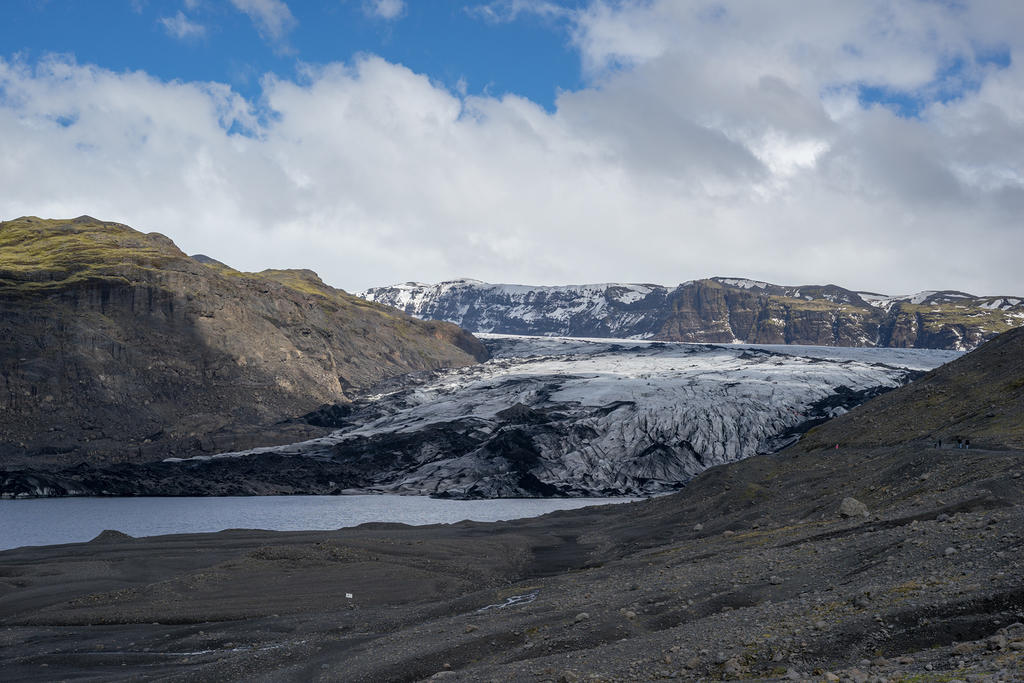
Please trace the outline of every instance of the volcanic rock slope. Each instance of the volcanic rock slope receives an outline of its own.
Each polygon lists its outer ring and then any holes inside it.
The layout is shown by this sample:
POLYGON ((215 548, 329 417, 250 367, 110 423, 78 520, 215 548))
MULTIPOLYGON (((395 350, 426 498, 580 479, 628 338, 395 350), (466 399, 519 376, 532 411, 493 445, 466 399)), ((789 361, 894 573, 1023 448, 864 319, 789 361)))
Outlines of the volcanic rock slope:
POLYGON ((22 472, 0 478, 0 494, 7 496, 107 494, 214 495, 276 493, 338 493, 357 490, 471 498, 558 496, 610 496, 660 493, 675 490, 705 468, 784 447, 807 429, 960 354, 952 351, 926 350, 783 347, 772 349, 654 342, 484 336, 493 358, 480 365, 428 375, 397 378, 374 394, 322 415, 338 427, 334 434, 294 444, 98 471, 73 468, 46 476, 22 472))
POLYGON ((938 367, 892 395, 881 396, 863 407, 828 424, 812 429, 797 447, 804 451, 827 447, 834 442, 857 447, 872 447, 895 443, 919 443, 951 448, 958 441, 969 441, 971 448, 994 449, 1024 449, 1024 326, 998 336, 976 352, 965 355, 956 362, 938 367))
POLYGON ((433 285, 412 283, 368 289, 360 296, 391 305, 421 318, 452 321, 473 332, 588 337, 635 337, 674 341, 721 343, 793 344, 935 348, 968 350, 999 333, 1024 323, 1024 297, 996 296, 980 297, 956 291, 928 291, 909 296, 889 296, 848 290, 834 285, 782 286, 739 278, 713 278, 686 282, 675 288, 649 284, 606 284, 550 287, 492 284, 462 278, 433 285))
POLYGON ((312 271, 288 270, 241 273, 211 259, 186 257, 167 237, 84 216, 69 221, 26 217, 0 223, 0 465, 146 460, 174 453, 190 453, 301 438, 311 432, 297 427, 276 436, 250 432, 329 402, 344 402, 348 394, 392 376, 412 371, 473 364, 487 352, 471 335, 448 323, 424 322, 327 286, 312 271))
MULTIPOLYGON (((142 674, 175 680, 517 681, 778 680, 841 681, 1020 681, 1024 670, 1024 453, 1005 419, 1019 413, 1019 402, 979 414, 970 429, 987 435, 989 448, 940 448, 900 424, 929 424, 936 435, 964 431, 964 418, 921 400, 917 383, 893 391, 817 428, 807 440, 781 452, 710 468, 678 493, 632 504, 589 508, 512 522, 431 526, 371 525, 331 532, 277 533, 238 530, 210 535, 133 539, 109 532, 91 543, 0 552, 0 671, 16 680, 88 679, 127 680, 142 674)), ((992 406, 1019 398, 1024 334, 1017 330, 934 372, 922 380, 992 406)))

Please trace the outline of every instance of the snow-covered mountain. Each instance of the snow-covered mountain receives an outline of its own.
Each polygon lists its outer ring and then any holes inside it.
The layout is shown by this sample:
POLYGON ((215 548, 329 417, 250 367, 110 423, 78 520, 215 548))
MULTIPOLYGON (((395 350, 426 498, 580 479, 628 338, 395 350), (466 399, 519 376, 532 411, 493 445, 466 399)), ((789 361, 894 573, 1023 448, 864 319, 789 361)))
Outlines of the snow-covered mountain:
POLYGON ((604 284, 551 287, 493 284, 463 278, 436 284, 409 283, 370 289, 358 295, 369 300, 391 305, 420 318, 451 321, 473 332, 584 337, 633 338, 719 343, 764 343, 969 349, 1000 332, 1024 324, 1024 297, 980 297, 956 291, 931 291, 902 297, 848 290, 834 285, 782 286, 742 278, 714 278, 686 282, 673 288, 651 284, 604 284))
POLYGON ((778 449, 796 439, 805 429, 906 381, 916 371, 929 369, 960 355, 953 351, 796 347, 762 348, 616 340, 485 336, 492 359, 480 365, 403 380, 382 393, 356 402, 337 424, 339 430, 326 437, 287 446, 197 458, 305 456, 343 465, 344 478, 337 479, 339 488, 461 497, 590 496, 649 494, 673 490, 707 467, 778 449))
POLYGON ((393 306, 421 318, 441 320, 458 320, 461 327, 487 333, 611 338, 649 338, 664 322, 668 288, 658 285, 626 284, 602 284, 543 287, 486 283, 470 279, 459 279, 432 285, 413 283, 370 289, 357 295, 369 300, 393 306))

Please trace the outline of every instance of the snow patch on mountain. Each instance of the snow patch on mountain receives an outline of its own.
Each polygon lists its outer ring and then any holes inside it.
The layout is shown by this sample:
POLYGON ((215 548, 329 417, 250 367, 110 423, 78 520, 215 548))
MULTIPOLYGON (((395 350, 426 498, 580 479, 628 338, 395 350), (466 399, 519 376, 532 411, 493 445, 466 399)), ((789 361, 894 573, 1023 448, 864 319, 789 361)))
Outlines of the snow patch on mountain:
POLYGON ((885 295, 869 292, 855 292, 861 299, 870 305, 886 311, 895 303, 906 300, 910 297, 904 296, 895 296, 885 295))
POLYGON ((744 289, 766 289, 770 287, 769 283, 753 280, 741 278, 714 278, 717 282, 744 289))
POLYGON ((617 290, 612 292, 612 297, 621 303, 626 304, 634 303, 640 301, 645 298, 654 291, 654 287, 641 285, 631 285, 609 285, 607 288, 617 290))
POLYGON ((990 310, 1005 310, 1021 304, 1022 300, 1018 298, 1008 297, 1002 298, 995 298, 981 305, 981 307, 990 310))
POLYGON ((912 304, 919 305, 923 303, 928 299, 939 292, 936 291, 926 290, 917 293, 909 297, 908 301, 912 304))

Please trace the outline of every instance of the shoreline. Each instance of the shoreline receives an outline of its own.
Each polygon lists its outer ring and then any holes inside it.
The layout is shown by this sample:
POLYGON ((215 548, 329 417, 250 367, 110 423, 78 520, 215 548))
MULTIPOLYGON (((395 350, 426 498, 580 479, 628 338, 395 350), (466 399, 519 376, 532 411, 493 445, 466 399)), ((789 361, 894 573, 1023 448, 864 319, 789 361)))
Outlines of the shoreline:
POLYGON ((625 497, 583 498, 463 500, 381 493, 334 496, 134 497, 87 497, 41 498, 0 501, 0 515, 6 523, 0 534, 0 551, 24 546, 43 547, 47 545, 88 542, 103 531, 112 530, 138 539, 170 534, 213 533, 227 529, 251 529, 273 531, 330 531, 366 523, 400 523, 415 526, 456 523, 465 520, 484 522, 536 517, 553 511, 639 501, 643 499, 625 497), (11 545, 14 540, 26 542, 11 545))

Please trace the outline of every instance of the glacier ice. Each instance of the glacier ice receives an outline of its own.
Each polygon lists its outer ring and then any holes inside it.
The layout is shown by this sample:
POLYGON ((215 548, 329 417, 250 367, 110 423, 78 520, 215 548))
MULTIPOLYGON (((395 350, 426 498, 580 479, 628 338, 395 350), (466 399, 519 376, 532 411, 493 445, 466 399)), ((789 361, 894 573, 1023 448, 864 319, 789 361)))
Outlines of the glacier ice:
POLYGON ((464 497, 604 496, 655 494, 676 489, 705 468, 777 449, 795 440, 806 427, 848 410, 866 398, 902 384, 915 373, 945 363, 960 354, 953 351, 782 346, 710 345, 622 340, 482 335, 493 359, 477 366, 408 377, 354 403, 344 426, 326 437, 289 445, 213 456, 232 457, 270 453, 331 459, 344 464, 359 490, 464 497))

